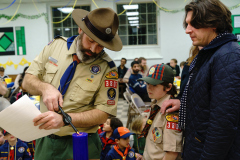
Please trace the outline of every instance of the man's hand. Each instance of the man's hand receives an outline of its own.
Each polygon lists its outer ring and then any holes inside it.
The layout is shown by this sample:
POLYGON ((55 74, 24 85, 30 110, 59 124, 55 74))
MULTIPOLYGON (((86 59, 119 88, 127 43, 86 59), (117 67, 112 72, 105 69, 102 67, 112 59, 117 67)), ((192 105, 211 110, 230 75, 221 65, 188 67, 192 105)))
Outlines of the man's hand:
POLYGON ((43 101, 44 103, 47 107, 49 111, 57 111, 59 110, 58 105, 59 104, 62 108, 63 103, 62 94, 53 86, 49 84, 45 84, 45 85, 44 89, 45 88, 42 93, 43 101))
POLYGON ((34 126, 36 126, 40 125, 39 128, 40 129, 50 130, 51 129, 57 129, 64 126, 63 118, 62 115, 61 115, 57 113, 52 111, 48 111, 48 112, 43 113, 34 118, 33 123, 34 121, 34 126))
POLYGON ((178 99, 168 99, 170 100, 165 100, 162 104, 160 111, 163 115, 165 112, 166 111, 168 113, 176 111, 180 109, 180 100, 178 99), (172 106, 171 108, 167 108, 171 106, 172 106))

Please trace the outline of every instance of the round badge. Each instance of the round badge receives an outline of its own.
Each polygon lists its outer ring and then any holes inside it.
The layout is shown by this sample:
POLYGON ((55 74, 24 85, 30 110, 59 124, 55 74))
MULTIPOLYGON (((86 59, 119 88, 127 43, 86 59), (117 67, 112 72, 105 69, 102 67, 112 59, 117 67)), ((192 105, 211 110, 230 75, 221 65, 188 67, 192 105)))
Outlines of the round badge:
POLYGON ((114 88, 110 88, 109 90, 108 88, 107 95, 110 100, 114 100, 116 97, 116 90, 114 88))
POLYGON ((128 154, 129 157, 132 158, 134 157, 134 152, 132 151, 131 150, 128 154))
POLYGON ((94 78, 93 74, 92 76, 91 74, 91 78, 94 78))
POLYGON ((21 153, 22 153, 26 150, 25 149, 24 147, 20 147, 19 149, 18 147, 18 152, 21 153))
POLYGON ((151 75, 155 72, 155 68, 153 66, 149 71, 149 75, 151 75))
POLYGON ((92 65, 91 67, 90 65, 90 69, 91 73, 96 75, 97 74, 101 72, 101 69, 99 65, 92 65))
POLYGON ((111 28, 106 28, 106 31, 105 29, 106 34, 110 34, 111 32, 111 28))

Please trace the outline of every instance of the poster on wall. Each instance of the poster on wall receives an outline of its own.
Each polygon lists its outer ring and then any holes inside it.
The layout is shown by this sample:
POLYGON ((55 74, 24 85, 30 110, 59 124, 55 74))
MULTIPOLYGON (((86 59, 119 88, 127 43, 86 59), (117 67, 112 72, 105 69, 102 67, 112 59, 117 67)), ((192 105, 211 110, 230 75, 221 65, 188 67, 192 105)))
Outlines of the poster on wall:
POLYGON ((15 51, 14 38, 14 34, 13 27, 7 27, 5 28, 0 28, 0 56, 7 55, 15 55, 15 51))
POLYGON ((21 27, 15 27, 16 37, 17 53, 17 55, 26 55, 26 50, 25 35, 25 30, 23 26, 19 26, 21 27))

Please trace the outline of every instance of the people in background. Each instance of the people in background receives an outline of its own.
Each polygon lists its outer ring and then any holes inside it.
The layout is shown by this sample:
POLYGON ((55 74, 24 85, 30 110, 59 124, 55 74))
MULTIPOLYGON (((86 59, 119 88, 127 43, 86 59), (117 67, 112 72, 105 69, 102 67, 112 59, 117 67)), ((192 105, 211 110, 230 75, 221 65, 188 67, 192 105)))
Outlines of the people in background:
POLYGON ((138 61, 133 61, 131 64, 131 68, 133 72, 129 78, 129 82, 128 82, 130 89, 133 93, 137 93, 142 99, 142 100, 146 102, 150 102, 151 101, 148 96, 147 94, 146 83, 145 85, 143 81, 136 81, 140 78, 142 78, 142 75, 140 74, 139 73, 140 66, 138 61))
POLYGON ((177 64, 177 59, 171 59, 170 62, 170 66, 172 69, 174 73, 174 76, 180 78, 179 76, 180 74, 180 69, 178 65, 177 64))
POLYGON ((7 91, 6 83, 1 80, 0 81, 0 95, 4 95, 8 92, 7 91))
POLYGON ((146 77, 139 79, 145 81, 147 84, 147 89, 149 97, 154 100, 152 102, 150 115, 143 130, 141 135, 146 136, 146 142, 144 151, 143 156, 145 160, 155 159, 162 160, 175 160, 177 157, 180 158, 180 153, 182 150, 182 132, 178 128, 178 116, 179 116, 178 112, 169 114, 162 114, 159 112, 163 102, 168 99, 172 97, 177 93, 176 88, 173 84, 174 79, 174 75, 172 71, 171 67, 165 64, 157 64, 150 67, 149 71, 146 77))
POLYGON ((148 65, 147 67, 147 62, 146 58, 142 57, 139 57, 138 61, 140 65, 140 71, 142 76, 145 77, 146 77, 147 73, 149 69, 148 65))
POLYGON ((134 61, 138 61, 138 58, 134 58, 134 61))
POLYGON ((125 65, 127 61, 127 60, 126 58, 122 58, 121 61, 120 67, 119 65, 118 68, 118 73, 119 77, 118 75, 119 89, 119 97, 123 97, 123 93, 126 89, 126 85, 123 80, 123 78, 126 73, 128 69, 128 68, 125 67, 125 65))
POLYGON ((19 160, 32 160, 32 157, 30 151, 28 147, 25 143, 20 140, 19 141, 16 137, 4 130, 3 132, 4 136, 4 139, 7 141, 1 146, 0 147, 0 159, 19 160))
POLYGON ((14 86, 11 88, 15 89, 19 87, 19 81, 21 78, 22 80, 24 76, 26 71, 29 67, 30 66, 26 66, 23 71, 22 73, 18 74, 16 78, 15 77, 14 86))
POLYGON ((105 160, 105 158, 110 149, 115 145, 116 145, 115 139, 113 137, 113 132, 116 128, 121 127, 123 127, 123 123, 118 118, 112 117, 113 118, 108 118, 106 122, 104 123, 103 127, 103 131, 99 136, 101 140, 102 146, 102 148, 100 160, 105 160))
POLYGON ((0 127, 0 146, 1 146, 5 143, 4 134, 3 135, 4 130, 0 127))
POLYGON ((182 61, 180 64, 180 67, 183 71, 184 64, 185 66, 186 61, 182 61))
POLYGON ((122 160, 136 160, 135 155, 135 151, 130 147, 129 142, 129 136, 133 134, 126 128, 124 127, 119 127, 115 129, 113 133, 113 137, 115 138, 115 142, 118 143, 113 147, 111 149, 108 153, 105 159, 106 160, 117 160, 115 159, 122 160))
POLYGON ((145 146, 145 144, 146 140, 144 136, 140 134, 145 126, 147 118, 141 115, 139 116, 133 120, 132 124, 131 125, 132 131, 136 134, 133 134, 134 143, 133 144, 133 148, 135 151, 137 159, 142 159, 143 154, 145 146))
POLYGON ((9 78, 9 76, 5 74, 5 68, 4 67, 0 67, 0 79, 3 81, 5 81, 5 78, 9 78))

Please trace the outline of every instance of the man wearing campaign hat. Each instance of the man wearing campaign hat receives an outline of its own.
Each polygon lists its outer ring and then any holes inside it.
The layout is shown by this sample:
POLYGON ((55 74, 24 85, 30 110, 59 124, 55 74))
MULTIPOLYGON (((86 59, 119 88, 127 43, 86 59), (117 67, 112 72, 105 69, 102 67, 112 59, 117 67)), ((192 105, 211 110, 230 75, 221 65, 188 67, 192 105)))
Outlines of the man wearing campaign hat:
POLYGON ((72 135, 75 131, 69 126, 69 122, 62 115, 57 113, 59 105, 71 117, 71 121, 78 131, 88 133, 88 139, 89 159, 100 159, 101 145, 97 131, 99 124, 103 124, 110 115, 116 116, 118 97, 118 75, 116 65, 103 49, 105 47, 113 51, 120 51, 122 48, 122 43, 120 38, 117 33, 119 22, 117 14, 111 8, 99 8, 90 12, 80 9, 75 9, 72 14, 73 19, 79 27, 78 31, 79 35, 68 38, 61 37, 57 37, 45 47, 43 51, 34 60, 28 70, 24 79, 23 86, 30 94, 37 95, 41 95, 40 109, 42 113, 34 119, 34 125, 40 125, 39 129, 60 129, 60 131, 48 136, 37 140, 36 144, 35 159, 51 160, 55 157, 62 157, 59 159, 73 159, 72 144, 72 135))
POLYGON ((153 99, 151 106, 151 110, 150 115, 142 132, 142 136, 146 137, 145 150, 144 148, 143 159, 147 160, 154 159, 162 160, 163 159, 179 159, 180 157, 179 153, 181 152, 182 148, 182 132, 178 128, 178 119, 179 113, 162 114, 159 112, 162 104, 164 101, 169 99, 177 93, 176 88, 173 84, 174 79, 174 75, 173 71, 170 66, 163 64, 157 64, 152 66, 151 66, 146 77, 138 79, 147 82, 147 90, 149 98, 153 99))

